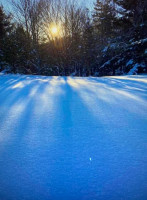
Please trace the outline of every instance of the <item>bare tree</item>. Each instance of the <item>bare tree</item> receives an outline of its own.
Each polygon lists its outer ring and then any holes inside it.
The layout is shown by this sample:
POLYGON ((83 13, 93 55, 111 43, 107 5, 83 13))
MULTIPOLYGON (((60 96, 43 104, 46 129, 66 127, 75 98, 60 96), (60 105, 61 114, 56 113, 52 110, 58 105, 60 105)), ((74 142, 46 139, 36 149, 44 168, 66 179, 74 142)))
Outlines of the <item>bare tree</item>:
POLYGON ((44 9, 45 3, 44 5, 44 0, 12 0, 12 3, 15 15, 17 16, 17 18, 19 21, 25 28, 29 38, 30 35, 35 45, 38 44, 39 40, 41 36, 41 26, 43 25, 42 22, 42 13, 44 9))

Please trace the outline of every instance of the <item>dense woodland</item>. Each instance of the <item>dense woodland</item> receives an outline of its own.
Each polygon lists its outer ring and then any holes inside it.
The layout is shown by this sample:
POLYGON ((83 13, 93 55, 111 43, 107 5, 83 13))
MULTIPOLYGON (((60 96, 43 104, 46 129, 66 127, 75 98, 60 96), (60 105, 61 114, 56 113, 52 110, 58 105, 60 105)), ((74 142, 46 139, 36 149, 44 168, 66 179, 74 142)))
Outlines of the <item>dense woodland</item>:
POLYGON ((89 11, 89 9, 78 5, 77 1, 59 0, 12 0, 11 5, 11 12, 6 11, 2 5, 0 7, 0 71, 4 73, 37 74, 41 75, 68 76, 93 76, 116 75, 146 73, 147 69, 147 0, 97 0, 94 4, 94 9, 89 11), (58 28, 58 34, 53 34, 51 30, 52 25, 58 28))

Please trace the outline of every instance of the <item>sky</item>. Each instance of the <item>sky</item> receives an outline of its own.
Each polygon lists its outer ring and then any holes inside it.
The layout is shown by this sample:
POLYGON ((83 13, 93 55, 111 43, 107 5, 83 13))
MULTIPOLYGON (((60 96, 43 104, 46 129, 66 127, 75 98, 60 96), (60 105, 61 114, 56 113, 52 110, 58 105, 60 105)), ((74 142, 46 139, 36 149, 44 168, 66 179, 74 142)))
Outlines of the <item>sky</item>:
MULTIPOLYGON (((89 8, 90 10, 93 6, 93 3, 97 0, 78 0, 79 3, 83 6, 85 6, 89 8)), ((2 4, 5 8, 5 9, 9 10, 10 8, 10 3, 8 3, 12 1, 10 0, 0 0, 0 4, 2 4)))
POLYGON ((90 8, 93 7, 93 3, 97 1, 95 0, 78 0, 82 2, 80 3, 90 8))

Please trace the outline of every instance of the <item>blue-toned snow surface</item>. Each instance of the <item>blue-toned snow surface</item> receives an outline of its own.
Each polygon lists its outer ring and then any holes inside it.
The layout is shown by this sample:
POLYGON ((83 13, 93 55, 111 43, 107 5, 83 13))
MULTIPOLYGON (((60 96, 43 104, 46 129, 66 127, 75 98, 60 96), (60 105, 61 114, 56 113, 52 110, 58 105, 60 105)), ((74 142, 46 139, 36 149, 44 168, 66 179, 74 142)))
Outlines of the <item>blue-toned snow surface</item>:
POLYGON ((147 75, 93 78, 53 77, 10 75, 0 75, 0 200, 147 200, 147 75))

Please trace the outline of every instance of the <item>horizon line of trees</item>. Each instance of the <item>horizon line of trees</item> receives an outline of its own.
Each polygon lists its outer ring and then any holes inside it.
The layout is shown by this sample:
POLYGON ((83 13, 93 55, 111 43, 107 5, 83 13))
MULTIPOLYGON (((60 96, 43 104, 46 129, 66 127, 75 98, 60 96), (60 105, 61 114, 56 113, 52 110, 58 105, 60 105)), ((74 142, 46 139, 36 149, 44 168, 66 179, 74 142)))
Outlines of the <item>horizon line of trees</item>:
POLYGON ((4 71, 8 73, 51 75, 66 76, 70 75, 77 76, 93 76, 114 75, 142 73, 146 73, 147 71, 146 67, 147 61, 146 57, 147 51, 147 0, 96 0, 93 11, 89 11, 87 8, 79 6, 76 0, 71 1, 69 0, 12 0, 11 2, 12 12, 7 14, 2 5, 0 7, 0 71, 4 71), (57 36, 53 35, 50 28, 53 24, 60 28, 57 36))

